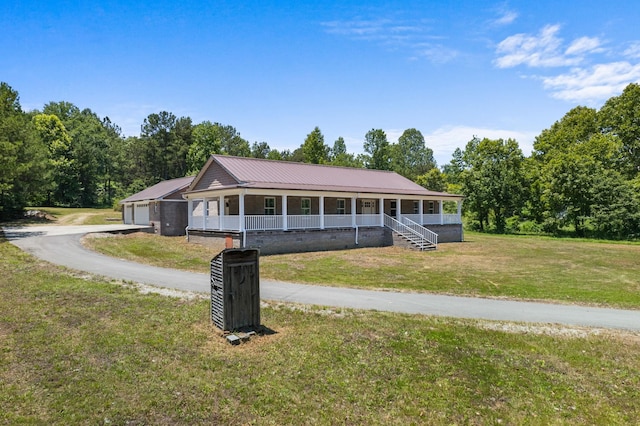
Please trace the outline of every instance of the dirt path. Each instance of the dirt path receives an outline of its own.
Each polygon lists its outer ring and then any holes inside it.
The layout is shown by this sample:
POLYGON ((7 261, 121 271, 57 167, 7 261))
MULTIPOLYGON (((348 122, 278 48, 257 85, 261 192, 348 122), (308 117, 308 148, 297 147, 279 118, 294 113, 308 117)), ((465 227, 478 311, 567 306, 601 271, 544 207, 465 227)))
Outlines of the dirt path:
POLYGON ((99 214, 93 213, 74 213, 76 214, 71 214, 64 216, 61 218, 56 220, 53 224, 56 225, 80 225, 84 224, 87 219, 91 216, 95 216, 99 214))

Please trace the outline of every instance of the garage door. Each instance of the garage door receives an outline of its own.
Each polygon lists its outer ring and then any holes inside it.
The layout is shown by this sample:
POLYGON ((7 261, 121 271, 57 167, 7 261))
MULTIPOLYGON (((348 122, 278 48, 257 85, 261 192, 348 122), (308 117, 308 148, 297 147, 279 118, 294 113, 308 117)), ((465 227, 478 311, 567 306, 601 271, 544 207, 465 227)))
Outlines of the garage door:
POLYGON ((127 224, 132 224, 133 222, 133 208, 134 208, 133 204, 126 204, 124 207, 124 223, 127 224))
POLYGON ((148 202, 143 204, 135 204, 134 223, 138 225, 149 225, 149 206, 148 202))

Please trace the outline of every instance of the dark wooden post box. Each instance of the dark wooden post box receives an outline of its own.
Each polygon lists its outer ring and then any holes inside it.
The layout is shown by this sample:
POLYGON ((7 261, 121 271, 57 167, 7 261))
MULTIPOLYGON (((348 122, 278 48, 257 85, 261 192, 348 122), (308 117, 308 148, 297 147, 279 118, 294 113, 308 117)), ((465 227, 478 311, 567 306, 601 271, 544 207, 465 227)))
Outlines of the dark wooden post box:
POLYGON ((259 249, 225 249, 211 260, 211 320, 216 326, 225 331, 236 331, 244 329, 258 328, 260 324, 259 260, 259 249))

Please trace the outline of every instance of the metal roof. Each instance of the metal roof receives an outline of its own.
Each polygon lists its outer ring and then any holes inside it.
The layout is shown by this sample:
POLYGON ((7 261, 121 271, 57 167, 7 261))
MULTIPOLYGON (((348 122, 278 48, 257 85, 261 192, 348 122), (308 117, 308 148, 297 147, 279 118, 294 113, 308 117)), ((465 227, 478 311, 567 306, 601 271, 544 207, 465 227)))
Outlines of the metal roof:
POLYGON ((187 189, 194 179, 194 176, 185 177, 162 181, 156 184, 126 198, 120 201, 121 204, 131 202, 153 200, 163 199, 174 194, 179 191, 187 189))
POLYGON ((461 197, 457 195, 431 191, 394 172, 356 168, 331 166, 220 155, 212 155, 206 165, 194 181, 188 191, 200 191, 216 189, 220 189, 219 173, 207 173, 211 167, 220 166, 235 182, 231 185, 226 181, 225 187, 237 187, 270 189, 348 192, 395 194, 448 197, 461 197), (213 183, 214 174, 217 180, 213 183))

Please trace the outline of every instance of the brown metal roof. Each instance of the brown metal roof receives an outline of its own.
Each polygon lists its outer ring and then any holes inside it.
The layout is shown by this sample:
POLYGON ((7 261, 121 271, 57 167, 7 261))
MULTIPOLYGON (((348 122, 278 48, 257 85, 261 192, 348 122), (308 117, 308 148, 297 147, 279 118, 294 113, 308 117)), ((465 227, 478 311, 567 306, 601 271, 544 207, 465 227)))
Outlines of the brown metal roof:
POLYGON ((450 197, 460 197, 452 194, 430 191, 395 172, 290 162, 219 155, 212 155, 207 164, 190 187, 188 191, 200 191, 230 186, 251 188, 295 190, 374 193, 450 197))
POLYGON ((187 189, 194 179, 194 176, 189 176, 187 177, 179 178, 163 181, 156 184, 126 198, 119 203, 164 199, 171 196, 179 191, 187 189))

